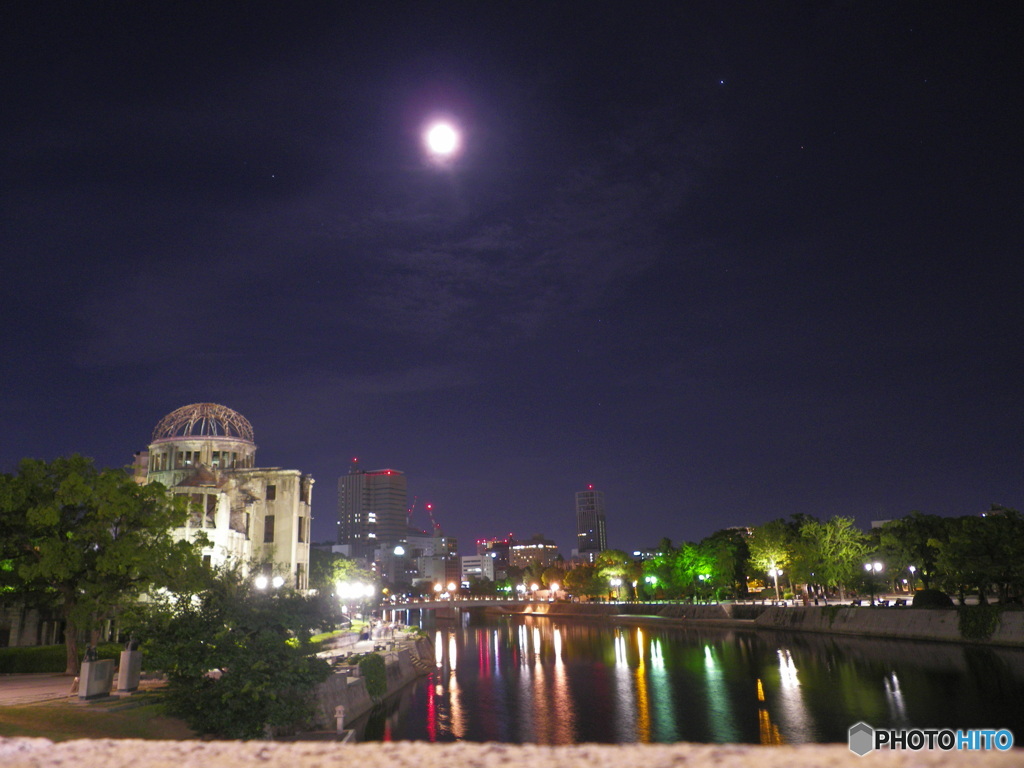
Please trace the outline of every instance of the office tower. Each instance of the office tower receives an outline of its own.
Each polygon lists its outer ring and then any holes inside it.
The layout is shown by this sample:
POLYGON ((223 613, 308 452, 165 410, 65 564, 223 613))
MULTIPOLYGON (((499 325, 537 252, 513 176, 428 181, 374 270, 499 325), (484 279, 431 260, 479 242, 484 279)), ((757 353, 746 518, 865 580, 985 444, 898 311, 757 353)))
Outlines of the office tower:
POLYGON ((349 545, 351 557, 372 557, 375 549, 398 544, 406 534, 407 502, 407 481, 403 472, 393 469, 365 471, 358 466, 358 459, 353 459, 349 473, 339 478, 338 513, 338 544, 349 545))
POLYGON ((576 509, 577 537, 577 550, 581 559, 588 562, 594 562, 597 554, 607 548, 604 495, 602 491, 596 490, 589 484, 587 490, 575 493, 576 509))

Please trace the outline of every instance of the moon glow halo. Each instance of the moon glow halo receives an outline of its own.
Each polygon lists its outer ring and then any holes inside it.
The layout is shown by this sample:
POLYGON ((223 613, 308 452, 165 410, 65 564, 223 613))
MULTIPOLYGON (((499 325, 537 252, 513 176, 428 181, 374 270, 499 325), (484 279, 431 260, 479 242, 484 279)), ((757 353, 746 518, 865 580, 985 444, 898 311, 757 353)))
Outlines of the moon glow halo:
POLYGON ((428 128, 424 136, 427 149, 433 155, 437 157, 450 157, 458 150, 460 142, 460 135, 453 126, 447 123, 441 122, 432 125, 428 128))

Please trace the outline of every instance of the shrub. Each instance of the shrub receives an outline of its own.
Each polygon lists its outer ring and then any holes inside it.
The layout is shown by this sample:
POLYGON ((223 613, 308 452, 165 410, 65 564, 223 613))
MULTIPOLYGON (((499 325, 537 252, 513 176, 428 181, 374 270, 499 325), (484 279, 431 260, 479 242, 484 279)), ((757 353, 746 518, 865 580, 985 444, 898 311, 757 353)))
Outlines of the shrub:
POLYGON ((976 605, 974 606, 960 606, 958 610, 959 614, 959 629, 962 638, 968 640, 988 640, 999 625, 1001 609, 999 605, 976 605))
POLYGON ((378 698, 387 693, 386 664, 384 658, 380 654, 372 653, 362 658, 358 664, 361 676, 365 679, 368 693, 371 697, 378 698))
POLYGON ((940 590, 932 589, 926 589, 917 592, 914 597, 912 603, 912 607, 919 608, 945 609, 954 607, 953 602, 950 597, 940 590))
POLYGON ((66 665, 66 650, 64 645, 53 645, 51 646, 21 647, 13 647, 0 649, 0 674, 23 673, 61 673, 65 671, 66 665))
MULTIPOLYGON (((66 649, 64 645, 13 647, 0 649, 0 674, 27 673, 63 673, 66 668, 66 649)), ((98 658, 118 661, 122 646, 115 643, 106 643, 98 646, 97 651, 98 658)), ((84 645, 79 648, 79 659, 84 655, 85 649, 84 645)))
POLYGON ((330 665, 313 655, 315 648, 307 642, 314 625, 310 601, 291 595, 246 594, 245 586, 225 577, 193 600, 187 595, 167 597, 167 604, 153 603, 147 626, 138 627, 153 668, 164 670, 168 679, 165 697, 168 712, 183 718, 197 733, 235 739, 259 738, 271 733, 283 735, 305 726, 315 712, 314 687, 330 675, 330 665))

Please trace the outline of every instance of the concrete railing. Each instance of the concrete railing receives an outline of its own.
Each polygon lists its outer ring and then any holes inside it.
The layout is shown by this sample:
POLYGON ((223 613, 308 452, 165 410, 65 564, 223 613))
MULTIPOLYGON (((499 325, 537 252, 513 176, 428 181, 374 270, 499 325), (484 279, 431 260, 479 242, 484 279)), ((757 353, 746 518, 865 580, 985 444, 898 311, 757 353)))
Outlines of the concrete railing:
POLYGON ((352 765, 361 768, 507 768, 511 766, 586 766, 590 768, 806 768, 862 768, 869 764, 874 768, 974 768, 1017 768, 1024 763, 1024 750, 1014 749, 1005 752, 875 751, 861 759, 843 745, 816 745, 769 747, 742 745, 580 745, 559 747, 473 743, 435 744, 407 742, 350 745, 331 742, 244 742, 104 740, 77 740, 55 743, 42 739, 0 739, 0 764, 7 768, 62 768, 75 765, 111 768, 186 768, 202 766, 225 768, 296 768, 352 765))

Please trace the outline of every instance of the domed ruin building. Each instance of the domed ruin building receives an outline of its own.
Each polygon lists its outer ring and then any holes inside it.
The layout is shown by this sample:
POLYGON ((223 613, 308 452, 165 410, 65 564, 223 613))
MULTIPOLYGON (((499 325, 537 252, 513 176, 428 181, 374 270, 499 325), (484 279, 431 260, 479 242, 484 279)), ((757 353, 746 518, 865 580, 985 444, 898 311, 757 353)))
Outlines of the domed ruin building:
POLYGON ((202 552, 207 562, 216 566, 240 562, 244 573, 254 567, 268 575, 281 575, 289 585, 300 590, 307 589, 311 523, 311 494, 314 478, 297 470, 255 467, 256 447, 252 425, 244 416, 225 406, 207 402, 184 406, 165 416, 155 427, 148 450, 135 454, 134 475, 140 483, 160 482, 174 494, 189 496, 194 510, 186 526, 176 532, 183 537, 194 537, 201 529, 211 543, 202 552))

